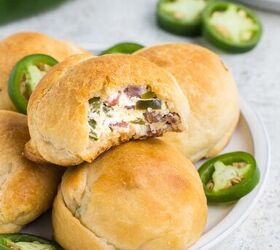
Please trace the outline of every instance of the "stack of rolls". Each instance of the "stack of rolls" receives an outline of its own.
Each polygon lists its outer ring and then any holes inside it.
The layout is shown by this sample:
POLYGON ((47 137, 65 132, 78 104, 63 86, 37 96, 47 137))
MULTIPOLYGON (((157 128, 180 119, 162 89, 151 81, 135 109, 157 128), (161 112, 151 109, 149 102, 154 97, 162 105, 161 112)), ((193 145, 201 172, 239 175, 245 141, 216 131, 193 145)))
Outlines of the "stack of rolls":
MULTIPOLYGON (((185 44, 166 44, 143 49, 132 55, 107 55, 96 57, 84 51, 78 55, 69 55, 61 62, 48 71, 30 97, 27 110, 27 115, 30 138, 27 132, 17 151, 17 156, 24 162, 32 165, 29 171, 38 171, 45 178, 41 183, 42 191, 47 193, 37 200, 38 213, 28 218, 34 218, 50 206, 62 172, 57 170, 58 166, 66 167, 53 205, 52 218, 54 239, 65 249, 98 250, 116 249, 147 250, 174 250, 187 249, 198 240, 204 229, 207 219, 207 204, 201 181, 193 163, 202 158, 215 155, 223 149, 231 137, 239 118, 239 103, 236 85, 229 71, 218 56, 206 49, 195 45, 185 44)), ((1 184, 1 178, 9 178, 10 169, 0 156, 0 171, 4 171, 5 177, 0 176, 0 190, 9 192, 9 188, 1 184)), ((24 120, 24 116, 6 111, 0 114, 0 119, 17 116, 24 120)), ((13 223, 23 225, 30 221, 17 219, 13 223)), ((18 231, 21 227, 14 227, 11 231, 18 231)), ((14 127, 19 122, 15 118, 14 127)), ((25 189, 28 195, 32 191, 25 189)))
POLYGON ((62 170, 53 164, 45 165, 39 164, 28 160, 23 154, 23 148, 30 138, 28 128, 26 116, 15 112, 15 107, 9 98, 8 91, 8 81, 10 73, 17 62, 23 57, 31 54, 40 53, 51 55, 59 61, 61 61, 74 54, 87 53, 82 49, 70 43, 57 40, 46 35, 32 32, 22 32, 10 36, 0 42, 0 72, 1 76, 0 83, 0 142, 0 149, 1 153, 0 158, 0 233, 11 233, 18 232, 21 228, 35 219, 52 206, 53 200, 56 194, 57 187, 61 178, 62 170))

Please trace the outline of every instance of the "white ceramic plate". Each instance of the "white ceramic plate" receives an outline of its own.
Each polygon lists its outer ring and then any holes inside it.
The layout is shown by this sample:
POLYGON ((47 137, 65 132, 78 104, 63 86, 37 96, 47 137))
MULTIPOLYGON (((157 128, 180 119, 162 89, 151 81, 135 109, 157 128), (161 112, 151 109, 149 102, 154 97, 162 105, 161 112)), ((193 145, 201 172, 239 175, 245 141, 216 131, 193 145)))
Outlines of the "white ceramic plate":
MULTIPOLYGON (((210 249, 213 247, 227 236, 241 224, 248 216, 262 193, 267 178, 270 165, 270 147, 268 135, 262 122, 257 115, 245 101, 241 99, 241 117, 237 128, 228 146, 224 149, 222 153, 234 151, 244 151, 249 152, 255 156, 261 174, 261 178, 258 186, 249 194, 236 203, 229 205, 214 205, 208 206, 209 211, 207 225, 203 234, 199 241, 190 250, 205 250, 210 249)), ((201 162, 195 165, 200 166, 201 162)))
MULTIPOLYGON (((259 197, 263 189, 268 173, 270 163, 269 142, 268 137, 262 122, 256 114, 245 101, 241 100, 241 117, 237 128, 230 142, 223 152, 240 151, 244 151, 252 153, 255 157, 258 163, 260 169, 261 175, 260 183, 251 193, 234 204, 228 205, 221 205, 209 206, 209 213, 207 225, 203 234, 199 241, 190 250, 205 250, 211 248, 227 236, 243 222, 249 214, 259 197)), ((48 212, 26 227, 23 231, 24 232, 40 235, 47 238, 51 238, 52 234, 50 212, 48 212)), ((199 167, 203 162, 199 162, 196 167, 199 167)))

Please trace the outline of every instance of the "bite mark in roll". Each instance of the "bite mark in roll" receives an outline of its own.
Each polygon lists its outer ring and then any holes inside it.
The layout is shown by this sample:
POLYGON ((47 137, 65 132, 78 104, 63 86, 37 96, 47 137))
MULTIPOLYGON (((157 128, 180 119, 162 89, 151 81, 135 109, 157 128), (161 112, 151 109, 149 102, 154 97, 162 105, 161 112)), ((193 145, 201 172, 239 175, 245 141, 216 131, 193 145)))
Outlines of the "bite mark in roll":
POLYGON ((171 131, 181 131, 180 125, 181 121, 180 117, 178 113, 170 112, 166 102, 158 98, 155 93, 151 91, 149 86, 142 86, 130 85, 126 87, 112 92, 105 100, 98 96, 93 97, 89 101, 88 121, 90 128, 89 137, 97 141, 113 133, 119 133, 120 136, 130 134, 135 139, 156 136, 161 136, 164 132, 171 131))
POLYGON ((86 55, 72 57, 52 68, 42 80, 30 99, 28 109, 31 140, 25 147, 25 153, 28 158, 35 161, 46 161, 65 166, 75 165, 85 161, 91 162, 100 154, 111 147, 132 139, 143 139, 147 137, 161 136, 168 131, 182 131, 186 128, 188 112, 188 102, 175 79, 171 74, 143 58, 129 55, 114 55, 98 57, 93 57, 86 55))

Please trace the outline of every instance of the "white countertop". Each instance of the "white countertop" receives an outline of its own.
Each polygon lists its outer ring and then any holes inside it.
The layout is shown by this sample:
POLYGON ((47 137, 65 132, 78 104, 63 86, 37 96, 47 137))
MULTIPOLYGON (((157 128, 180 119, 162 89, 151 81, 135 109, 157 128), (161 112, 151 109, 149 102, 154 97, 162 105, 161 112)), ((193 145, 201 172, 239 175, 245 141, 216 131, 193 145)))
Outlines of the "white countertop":
MULTIPOLYGON (((262 40, 258 47, 249 53, 238 55, 228 55, 218 51, 232 71, 238 84, 240 94, 256 109, 263 119, 271 139, 272 153, 272 164, 269 179, 264 193, 252 213, 239 229, 215 248, 217 250, 234 250, 238 249, 245 250, 251 250, 280 249, 280 15, 258 11, 264 26, 264 32, 262 40)), ((57 8, 42 14, 11 23, 0 27, 0 34, 1 38, 18 31, 40 31, 61 39, 67 39, 81 44, 90 43, 107 46, 124 40, 135 41, 146 45, 172 41, 191 41, 210 46, 201 39, 190 39, 169 34, 159 29, 155 23, 155 0, 69 0, 57 8)))

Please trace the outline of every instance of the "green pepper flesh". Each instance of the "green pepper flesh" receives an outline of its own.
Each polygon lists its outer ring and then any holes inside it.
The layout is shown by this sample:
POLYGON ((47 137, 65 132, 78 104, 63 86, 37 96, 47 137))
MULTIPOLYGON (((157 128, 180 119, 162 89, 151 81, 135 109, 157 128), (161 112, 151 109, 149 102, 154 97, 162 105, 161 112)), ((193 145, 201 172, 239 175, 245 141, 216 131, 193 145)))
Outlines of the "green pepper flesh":
POLYGON ((144 46, 140 44, 131 42, 122 42, 124 43, 119 43, 101 52, 100 55, 111 54, 121 53, 122 54, 131 54, 143 48, 144 48, 144 46))
POLYGON ((39 249, 46 250, 63 250, 56 242, 52 241, 46 239, 41 237, 28 234, 22 234, 19 233, 15 234, 0 234, 0 250, 11 250, 15 249, 22 250, 41 250, 39 249))
POLYGON ((149 108, 154 109, 161 109, 161 101, 158 99, 145 99, 141 100, 138 100, 136 103, 136 110, 144 110, 149 108))
POLYGON ((202 12, 208 2, 205 0, 159 0, 157 7, 157 19, 159 26, 168 31, 175 34, 181 35, 196 36, 201 34, 202 22, 202 17, 201 19, 202 12))
POLYGON ((8 91, 10 98, 15 106, 19 112, 26 114, 28 100, 30 96, 36 87, 39 82, 51 67, 58 63, 55 59, 50 56, 42 54, 33 54, 27 56, 23 58, 19 61, 17 63, 12 70, 9 78, 8 85, 8 91))
POLYGON ((156 94, 154 92, 150 91, 149 91, 147 92, 146 92, 141 95, 141 99, 147 99, 156 98, 156 94))
POLYGON ((248 51, 255 47, 259 41, 261 37, 262 31, 262 27, 260 22, 256 15, 249 9, 241 5, 220 1, 214 1, 209 3, 203 12, 203 32, 206 38, 212 43, 218 47, 227 51, 235 53, 240 53, 248 51))
POLYGON ((207 199, 210 202, 228 202, 235 201, 241 198, 253 190, 258 183, 260 178, 260 174, 255 160, 253 156, 247 153, 243 152, 234 152, 221 155, 207 161, 200 167, 198 171, 202 181, 207 199))

